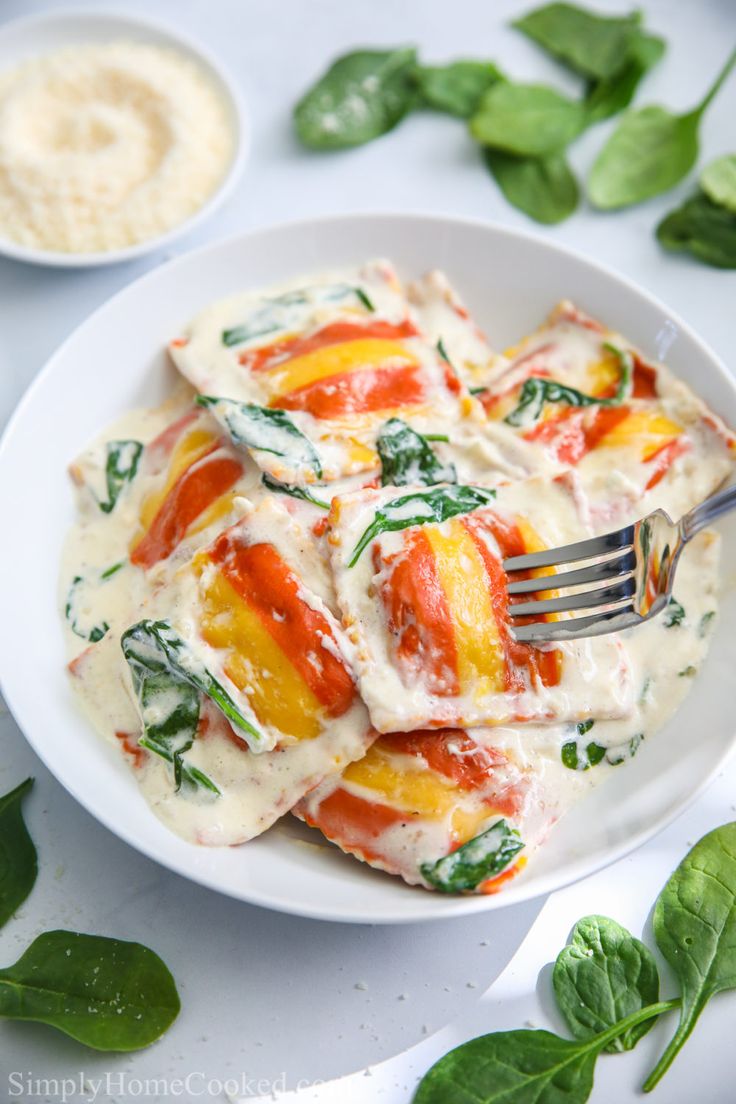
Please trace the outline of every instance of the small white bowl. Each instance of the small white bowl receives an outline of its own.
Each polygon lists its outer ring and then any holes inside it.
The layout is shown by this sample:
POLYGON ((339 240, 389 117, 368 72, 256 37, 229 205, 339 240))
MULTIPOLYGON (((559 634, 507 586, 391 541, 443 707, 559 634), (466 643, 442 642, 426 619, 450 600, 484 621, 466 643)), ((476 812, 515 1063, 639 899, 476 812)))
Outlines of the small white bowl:
POLYGON ((30 57, 73 45, 109 42, 122 39, 155 46, 174 48, 197 64, 206 73, 225 103, 233 136, 233 155, 226 174, 218 187, 195 213, 163 233, 122 249, 80 253, 38 249, 0 238, 0 255, 31 263, 59 267, 92 267, 128 261, 170 244, 192 230, 214 212, 232 191, 243 170, 249 143, 249 130, 239 89, 225 67, 207 51, 186 36, 155 20, 112 10, 97 12, 90 9, 64 9, 22 18, 0 25, 0 72, 30 57))

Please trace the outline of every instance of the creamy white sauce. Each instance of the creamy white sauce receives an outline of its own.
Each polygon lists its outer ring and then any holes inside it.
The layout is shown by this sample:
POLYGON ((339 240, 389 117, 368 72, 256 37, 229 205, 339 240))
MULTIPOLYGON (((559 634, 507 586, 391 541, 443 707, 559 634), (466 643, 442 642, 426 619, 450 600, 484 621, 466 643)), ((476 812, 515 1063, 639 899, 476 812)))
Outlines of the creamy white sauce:
MULTIPOLYGON (((109 429, 71 467, 80 515, 66 546, 59 588, 75 689, 93 724, 128 760, 151 808, 174 832, 208 846, 240 843, 264 830, 303 797, 296 814, 305 816, 339 785, 343 767, 362 756, 373 738, 366 708, 360 701, 315 739, 294 742, 271 732, 266 750, 255 753, 234 737, 209 699, 201 706, 208 725, 186 753, 186 762, 216 781, 220 794, 174 790, 171 765, 138 747, 140 708, 120 646, 121 633, 140 619, 167 619, 246 711, 248 692, 229 685, 220 658, 199 633, 198 611, 203 580, 190 569, 191 558, 231 524, 242 523, 251 539, 271 544, 300 578, 299 598, 331 621, 331 635, 319 633, 307 658, 318 671, 323 653, 354 667, 373 724, 383 732, 435 725, 471 725, 474 740, 507 756, 499 777, 522 788, 524 797, 514 821, 529 857, 570 805, 648 742, 676 710, 704 660, 717 603, 718 539, 704 533, 686 549, 678 568, 674 595, 685 613, 668 627, 668 614, 624 635, 563 644, 563 677, 559 686, 526 691, 511 703, 504 694, 468 694, 460 702, 431 696, 420 681, 407 687, 394 665, 369 545, 353 569, 346 564, 379 505, 426 487, 374 488, 380 472, 375 454, 351 474, 310 483, 310 492, 333 507, 333 531, 324 534, 325 510, 301 499, 266 491, 261 471, 245 449, 234 449, 216 420, 200 409, 192 426, 212 439, 217 456, 240 458, 243 469, 217 516, 198 518, 169 556, 145 570, 129 561, 130 550, 141 531, 141 512, 168 480, 169 452, 152 441, 193 408, 193 391, 183 384, 161 409, 128 413, 109 429), (99 505, 108 500, 107 443, 137 441, 145 447, 133 479, 122 484, 114 507, 105 513, 99 505), (574 744, 579 768, 594 743, 601 761, 586 770, 564 765, 562 748, 574 744), (109 627, 96 644, 83 638, 104 625, 109 627), (525 724, 508 723, 510 715, 534 718, 525 724), (581 734, 576 725, 587 718, 595 724, 581 734)), ((503 423, 479 422, 474 403, 466 418, 430 428, 427 413, 405 419, 416 429, 446 433, 451 440, 431 443, 440 462, 455 465, 459 481, 496 487, 498 510, 530 519, 545 544, 555 546, 610 527, 610 518, 630 510, 642 515, 641 485, 626 469, 577 472, 552 482, 561 467, 503 423)), ((204 391, 219 387, 251 402, 232 352, 221 345, 221 331, 264 309, 263 297, 249 293, 208 309, 187 331, 186 342, 173 350, 179 368, 204 391)), ((665 504, 676 514, 719 482, 732 463, 699 420, 704 408, 687 388, 666 377, 667 412, 687 423, 695 447, 645 501, 665 504)), ((409 309, 389 265, 378 262, 349 273, 329 274, 289 303, 288 294, 303 283, 269 291, 265 297, 288 293, 269 322, 282 327, 317 323, 343 316, 343 301, 333 290, 359 279, 384 317, 401 320, 409 309)), ((462 361, 467 379, 504 371, 508 363, 494 356, 442 277, 435 275, 411 296, 431 339, 440 333, 452 359, 462 361)), ((448 823, 421 819, 387 830, 374 864, 420 884, 419 866, 446 853, 448 823)), ((346 441, 332 428, 315 442, 331 473, 345 470, 346 441)), ((381 549, 387 556, 401 551, 405 532, 382 534, 381 549)), ((458 795, 457 806, 473 812, 480 799, 472 794, 458 795)), ((155 702, 160 720, 168 715, 172 702, 163 697, 155 702)), ((120 465, 129 467, 133 449, 124 447, 120 465)), ((407 505, 407 516, 417 516, 422 505, 407 505)), ((346 782, 345 787, 360 796, 360 787, 346 782)))

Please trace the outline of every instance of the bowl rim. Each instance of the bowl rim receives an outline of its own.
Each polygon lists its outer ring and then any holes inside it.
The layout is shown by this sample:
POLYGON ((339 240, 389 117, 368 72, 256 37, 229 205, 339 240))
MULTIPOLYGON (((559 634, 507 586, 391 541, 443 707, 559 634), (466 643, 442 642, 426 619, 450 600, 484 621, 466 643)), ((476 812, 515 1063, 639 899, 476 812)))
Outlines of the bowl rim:
MULTIPOLYGON (((26 15, 0 23, 0 42, 8 34, 30 30, 37 26, 80 22, 126 24, 132 33, 150 31, 159 35, 173 47, 198 61, 226 103, 232 129, 234 148, 228 168, 220 183, 200 207, 187 217, 164 232, 131 245, 112 250, 83 252, 67 252, 26 246, 0 236, 0 256, 26 263, 55 268, 95 268, 135 260, 156 250, 164 248, 195 229, 219 208, 232 193, 243 172, 251 144, 251 130, 242 92, 230 69, 219 57, 188 34, 160 19, 114 7, 99 9, 72 6, 58 8, 26 15)), ((86 40, 80 35, 80 44, 86 40)))
MULTIPOLYGON (((47 761, 43 744, 39 747, 27 733, 23 723, 24 708, 5 681, 0 664, 0 692, 26 740, 55 778, 94 818, 136 850, 175 873, 222 894, 269 909, 307 918, 345 923, 401 924, 439 921, 517 905, 554 892, 610 866, 658 835, 699 798, 727 763, 736 755, 736 740, 732 739, 693 789, 683 798, 638 832, 607 849, 603 858, 581 857, 566 865, 564 876, 553 870, 528 883, 523 881, 496 896, 462 896, 452 900, 452 908, 423 915, 384 908, 379 917, 354 916, 326 908, 317 901, 307 904, 259 890, 251 894, 222 886, 216 876, 169 855, 163 856, 143 838, 134 838, 126 825, 120 825, 102 809, 92 808, 71 777, 62 778, 47 761)), ((25 391, 0 437, 0 471, 5 461, 5 455, 25 417, 25 410, 80 332, 88 323, 114 308, 133 289, 159 278, 162 273, 196 261, 201 255, 266 235, 331 224, 378 221, 427 223, 493 232, 513 240, 521 239, 554 254, 562 255, 597 271, 643 299, 650 306, 663 312, 698 348, 729 389, 736 394, 736 382, 719 356, 680 316, 630 278, 579 251, 528 230, 520 230, 491 221, 436 212, 426 213, 399 211, 368 211, 309 217, 275 223, 219 239, 183 253, 130 282, 91 312, 58 346, 25 391)), ((4 632, 0 628, 0 660, 4 651, 4 632)))

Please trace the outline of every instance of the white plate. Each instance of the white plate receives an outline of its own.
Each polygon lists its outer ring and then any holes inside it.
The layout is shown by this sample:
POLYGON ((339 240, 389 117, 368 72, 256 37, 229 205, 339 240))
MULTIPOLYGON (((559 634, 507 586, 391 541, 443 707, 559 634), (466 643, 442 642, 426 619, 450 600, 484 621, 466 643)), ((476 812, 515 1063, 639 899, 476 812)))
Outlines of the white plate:
POLYGON ((0 70, 4 70, 32 56, 75 45, 125 40, 175 49, 196 63, 207 75, 225 104, 234 140, 234 150, 229 167, 219 186, 196 212, 164 233, 124 248, 100 252, 73 253, 31 248, 0 237, 0 254, 22 261, 58 267, 90 267, 128 261, 168 245, 192 230, 215 211, 232 191, 242 172, 246 157, 249 137, 244 108, 237 85, 222 64, 198 44, 174 28, 146 17, 108 10, 96 12, 90 9, 64 9, 22 18, 0 25, 0 70))
MULTIPOLYGON (((306 222, 269 229, 201 249, 154 270, 99 309, 60 348, 25 395, 0 445, 0 516, 4 519, 0 558, 3 593, 0 627, 0 673, 5 699, 32 745, 61 783, 103 824, 144 853, 181 874, 224 893, 261 905, 307 916, 342 921, 395 923, 489 911, 548 892, 595 871, 645 841, 675 817, 713 777, 732 746, 733 672, 736 667, 736 602, 728 587, 708 661, 674 721, 564 820, 518 880, 497 896, 452 898, 409 887, 332 849, 314 849, 295 841, 317 837, 288 817, 266 835, 242 847, 213 850, 183 842, 162 826, 148 809, 123 759, 95 735, 77 708, 67 681, 57 598, 61 543, 74 515, 65 467, 92 436, 127 408, 161 400, 175 376, 163 352, 166 341, 206 302, 236 291, 379 255, 390 256, 407 277, 438 265, 448 273, 497 347, 504 347, 536 325, 556 301, 565 295, 631 338, 653 357, 663 326, 674 326, 678 333, 666 359, 731 425, 736 424, 736 386, 708 348, 661 304, 636 287, 590 261, 537 238, 484 224, 439 217, 365 215, 306 222)), ((725 524, 724 568, 736 561, 736 526, 725 524)))

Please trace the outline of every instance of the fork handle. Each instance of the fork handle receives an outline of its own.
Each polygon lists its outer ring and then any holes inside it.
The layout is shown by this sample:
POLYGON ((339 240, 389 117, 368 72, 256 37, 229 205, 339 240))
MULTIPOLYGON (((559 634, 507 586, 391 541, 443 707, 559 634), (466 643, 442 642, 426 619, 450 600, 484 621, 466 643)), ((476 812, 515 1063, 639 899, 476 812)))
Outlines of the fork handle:
POLYGON ((680 523, 683 541, 687 541, 721 515, 736 507, 736 483, 706 499, 683 517, 680 523))

